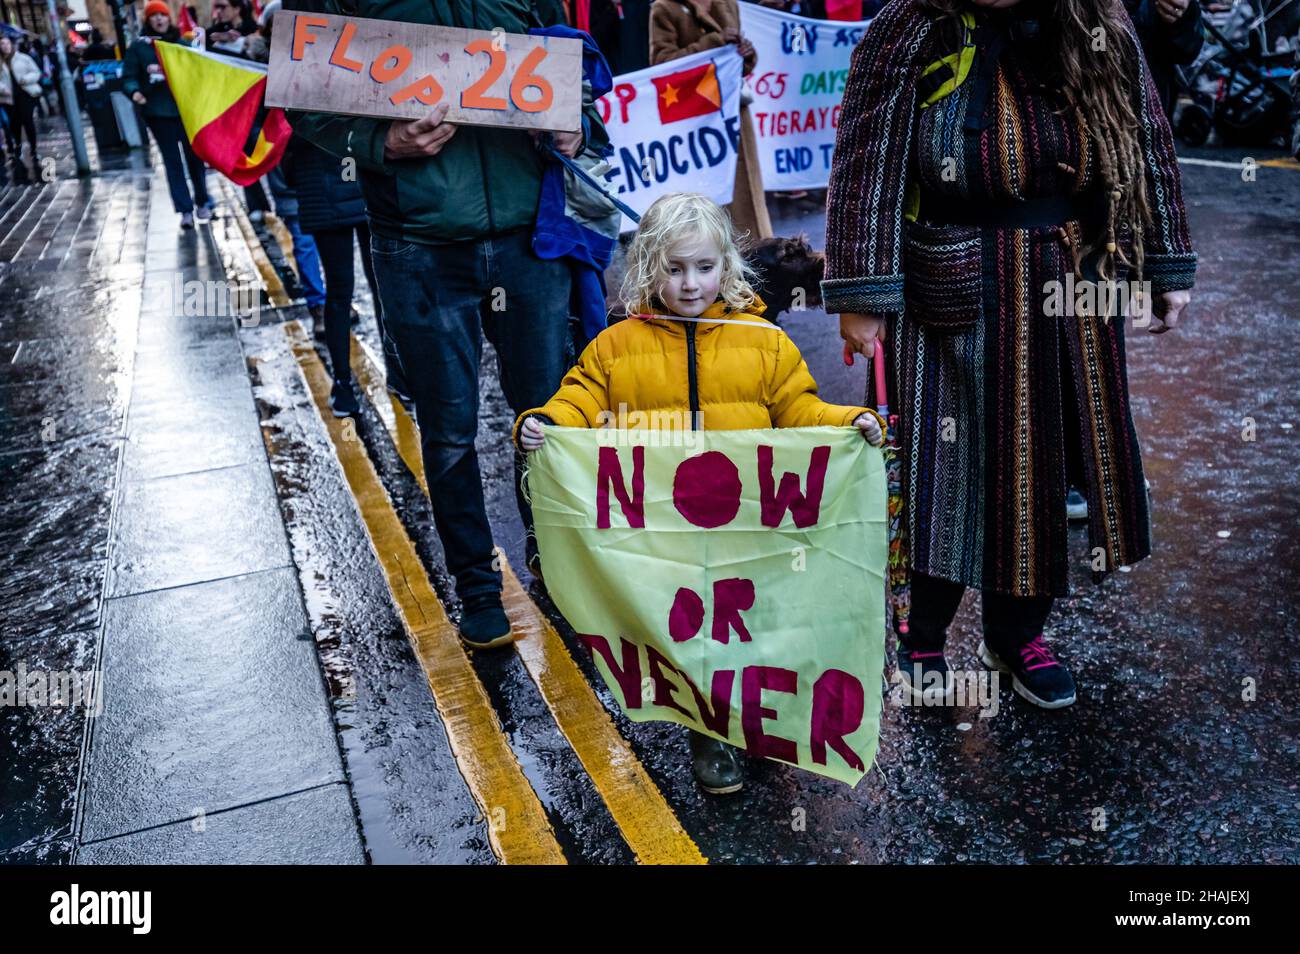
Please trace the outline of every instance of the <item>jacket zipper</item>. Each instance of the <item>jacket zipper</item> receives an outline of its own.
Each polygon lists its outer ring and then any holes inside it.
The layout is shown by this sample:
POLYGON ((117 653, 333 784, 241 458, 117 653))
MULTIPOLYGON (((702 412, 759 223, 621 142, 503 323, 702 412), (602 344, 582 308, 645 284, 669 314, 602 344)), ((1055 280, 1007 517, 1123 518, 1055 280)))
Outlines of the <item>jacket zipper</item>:
POLYGON ((691 430, 699 430, 699 408, 698 385, 696 362, 696 335, 697 325, 693 322, 686 325, 687 338, 688 382, 689 404, 691 419, 691 430))
MULTIPOLYGON (((495 236, 496 231, 492 211, 492 203, 491 192, 488 180, 488 170, 479 135, 475 130, 475 146, 479 161, 488 223, 489 236, 495 236)), ((466 28, 461 21, 460 12, 457 4, 459 0, 451 0, 449 7, 455 27, 466 28)))

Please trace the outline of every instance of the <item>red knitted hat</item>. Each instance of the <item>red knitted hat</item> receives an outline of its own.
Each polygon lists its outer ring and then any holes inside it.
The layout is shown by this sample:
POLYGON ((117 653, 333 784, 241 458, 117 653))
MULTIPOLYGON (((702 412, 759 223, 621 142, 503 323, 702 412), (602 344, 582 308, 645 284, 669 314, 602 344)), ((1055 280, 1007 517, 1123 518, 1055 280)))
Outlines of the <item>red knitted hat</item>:
POLYGON ((162 0, 150 0, 144 7, 144 16, 146 19, 156 14, 164 14, 171 18, 172 14, 168 5, 162 0))

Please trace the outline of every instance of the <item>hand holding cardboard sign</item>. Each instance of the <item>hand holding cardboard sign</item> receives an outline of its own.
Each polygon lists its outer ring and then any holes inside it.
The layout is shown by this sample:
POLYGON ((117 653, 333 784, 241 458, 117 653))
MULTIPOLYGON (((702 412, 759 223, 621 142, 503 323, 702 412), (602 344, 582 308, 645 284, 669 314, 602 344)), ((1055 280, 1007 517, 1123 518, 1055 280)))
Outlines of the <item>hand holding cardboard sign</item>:
POLYGON ((396 120, 391 123, 385 139, 385 159, 390 160, 431 156, 437 155, 454 134, 457 126, 444 120, 450 106, 444 102, 435 107, 428 116, 415 120, 396 120))

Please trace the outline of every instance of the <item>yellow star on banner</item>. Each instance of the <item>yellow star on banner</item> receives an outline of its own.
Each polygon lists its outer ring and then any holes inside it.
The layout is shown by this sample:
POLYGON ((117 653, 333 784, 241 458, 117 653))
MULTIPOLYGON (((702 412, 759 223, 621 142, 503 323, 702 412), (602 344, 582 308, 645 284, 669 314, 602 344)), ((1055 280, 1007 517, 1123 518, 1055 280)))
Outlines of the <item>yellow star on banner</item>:
POLYGON ((677 88, 671 85, 665 85, 661 95, 665 102, 664 103, 665 106, 670 106, 674 104, 678 101, 677 88))

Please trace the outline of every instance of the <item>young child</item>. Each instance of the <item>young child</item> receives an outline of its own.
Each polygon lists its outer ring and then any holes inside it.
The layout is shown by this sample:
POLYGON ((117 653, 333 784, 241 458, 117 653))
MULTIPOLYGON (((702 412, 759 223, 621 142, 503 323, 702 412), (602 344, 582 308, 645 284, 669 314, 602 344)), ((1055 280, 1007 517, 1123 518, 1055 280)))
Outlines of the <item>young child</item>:
MULTIPOLYGON (((646 212, 628 251, 627 270, 621 294, 629 316, 596 336, 546 406, 520 414, 515 430, 517 444, 530 453, 544 444, 543 422, 572 428, 643 423, 658 427, 724 430, 829 425, 856 426, 873 445, 883 441, 883 421, 869 408, 832 405, 817 397, 817 386, 795 344, 780 328, 753 313, 764 309, 749 280, 753 276, 739 252, 727 214, 715 203, 699 194, 681 193, 660 197, 646 212)), ((740 791, 744 779, 739 754, 733 747, 691 731, 692 766, 699 785, 712 794, 740 791)))

